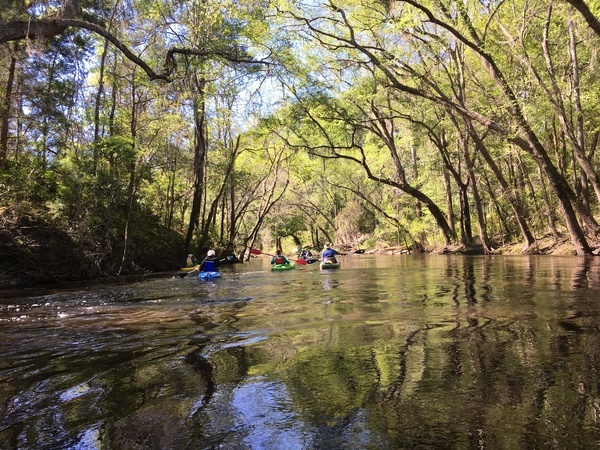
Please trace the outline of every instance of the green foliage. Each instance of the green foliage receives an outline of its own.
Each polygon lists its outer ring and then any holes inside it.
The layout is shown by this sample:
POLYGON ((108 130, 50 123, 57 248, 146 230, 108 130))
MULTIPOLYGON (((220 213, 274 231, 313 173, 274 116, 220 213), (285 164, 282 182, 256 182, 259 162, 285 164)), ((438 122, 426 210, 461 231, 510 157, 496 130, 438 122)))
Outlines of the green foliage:
POLYGON ((284 216, 278 215, 273 217, 266 223, 273 228, 273 235, 277 238, 282 238, 292 236, 298 236, 303 232, 307 230, 305 219, 305 217, 298 215, 284 216))
POLYGON ((57 188, 57 176, 51 171, 47 170, 39 159, 29 157, 29 155, 24 155, 17 160, 9 161, 4 169, 0 169, 0 185, 3 189, 2 201, 7 205, 14 205, 23 202, 34 204, 42 204, 52 198, 57 188))

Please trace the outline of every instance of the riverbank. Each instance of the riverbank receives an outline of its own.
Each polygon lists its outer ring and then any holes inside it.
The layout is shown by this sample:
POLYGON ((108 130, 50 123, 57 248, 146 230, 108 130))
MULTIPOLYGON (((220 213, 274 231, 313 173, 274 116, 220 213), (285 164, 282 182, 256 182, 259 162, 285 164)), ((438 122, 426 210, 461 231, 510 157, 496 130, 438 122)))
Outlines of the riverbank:
POLYGON ((62 226, 41 215, 29 214, 17 214, 5 208, 0 210, 0 289, 13 289, 52 283, 100 279, 119 275, 138 275, 169 270, 180 265, 184 258, 182 254, 183 238, 177 234, 156 224, 150 217, 139 217, 130 228, 137 231, 128 236, 126 262, 122 264, 123 254, 123 227, 116 223, 110 228, 99 226, 80 229, 64 230, 62 226))
MULTIPOLYGON (((557 241, 551 236, 545 236, 538 239, 535 245, 530 247, 525 246, 522 242, 510 242, 493 245, 491 254, 496 255, 542 255, 565 256, 575 256, 576 252, 574 247, 568 238, 560 237, 557 241)), ((478 244, 468 246, 464 245, 445 246, 435 246, 421 249, 418 251, 422 253, 443 254, 455 254, 484 255, 485 253, 482 245, 478 244)), ((404 247, 383 247, 374 249, 365 250, 365 253, 370 254, 382 253, 383 254, 402 254, 415 253, 415 250, 408 250, 404 247)), ((597 245, 592 247, 595 254, 600 254, 600 246, 597 245)))
MULTIPOLYGON (((142 218, 130 228, 141 231, 129 236, 126 264, 121 264, 123 249, 122 227, 116 225, 108 232, 99 228, 84 231, 64 230, 50 220, 32 215, 17 215, 3 208, 0 212, 0 289, 15 289, 62 282, 94 280, 110 278, 120 275, 140 275, 169 271, 181 266, 182 259, 183 237, 160 226, 147 217, 142 218)), ((556 242, 549 236, 539 239, 535 247, 525 248, 522 243, 507 243, 494 247, 493 254, 508 255, 539 254, 544 255, 574 255, 575 251, 569 240, 562 238, 556 242)), ((468 246, 459 245, 412 249, 384 246, 364 250, 364 254, 390 254, 395 255, 420 253, 449 254, 484 254, 483 247, 479 245, 468 246)))

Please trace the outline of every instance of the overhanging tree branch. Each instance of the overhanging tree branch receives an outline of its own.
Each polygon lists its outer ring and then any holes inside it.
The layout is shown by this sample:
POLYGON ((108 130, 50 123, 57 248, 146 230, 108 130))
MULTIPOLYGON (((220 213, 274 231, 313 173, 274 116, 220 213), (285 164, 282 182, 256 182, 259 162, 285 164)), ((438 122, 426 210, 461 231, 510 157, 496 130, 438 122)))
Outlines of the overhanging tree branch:
POLYGON ((176 66, 174 58, 175 54, 191 55, 204 58, 217 57, 236 63, 257 64, 269 65, 268 60, 256 60, 248 56, 243 49, 237 46, 226 49, 210 49, 172 48, 167 52, 162 72, 156 72, 142 59, 136 55, 114 35, 101 26, 91 22, 70 17, 63 17, 59 16, 53 19, 43 20, 17 21, 0 24, 0 43, 29 39, 50 38, 62 34, 70 27, 88 30, 101 36, 113 44, 124 56, 144 70, 150 80, 163 80, 169 82, 176 66))
POLYGON ((573 6, 573 7, 579 11, 579 12, 587 22, 590 27, 600 36, 600 21, 594 14, 583 0, 566 0, 566 2, 573 6))

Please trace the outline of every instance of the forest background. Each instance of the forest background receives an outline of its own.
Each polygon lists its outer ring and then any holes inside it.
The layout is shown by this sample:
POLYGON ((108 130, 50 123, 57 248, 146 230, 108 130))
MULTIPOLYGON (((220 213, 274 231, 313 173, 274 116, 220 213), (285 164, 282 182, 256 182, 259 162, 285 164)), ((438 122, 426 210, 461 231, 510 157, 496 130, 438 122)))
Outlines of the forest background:
POLYGON ((320 248, 326 240, 343 249, 450 250, 496 253, 512 243, 521 252, 547 252, 568 244, 569 252, 580 255, 596 255, 600 230, 597 219, 600 196, 597 150, 600 132, 599 2, 530 0, 398 1, 183 0, 84 0, 42 1, 4 0, 0 23, 0 287, 177 269, 191 252, 198 256, 209 246, 243 259, 254 246, 271 253, 279 245, 289 254, 299 247, 320 248))

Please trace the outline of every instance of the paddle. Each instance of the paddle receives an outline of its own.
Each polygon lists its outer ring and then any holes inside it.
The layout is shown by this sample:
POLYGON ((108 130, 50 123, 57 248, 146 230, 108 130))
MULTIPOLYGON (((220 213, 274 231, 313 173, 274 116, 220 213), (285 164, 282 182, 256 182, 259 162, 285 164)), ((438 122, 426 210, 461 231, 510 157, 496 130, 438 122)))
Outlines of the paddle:
MULTIPOLYGON (((251 254, 256 255, 260 255, 262 254, 270 256, 274 256, 274 255, 266 253, 264 253, 260 250, 255 248, 252 248, 250 251, 251 254)), ((306 261, 302 259, 299 259, 295 261, 295 262, 300 265, 307 265, 307 263, 306 261)))

